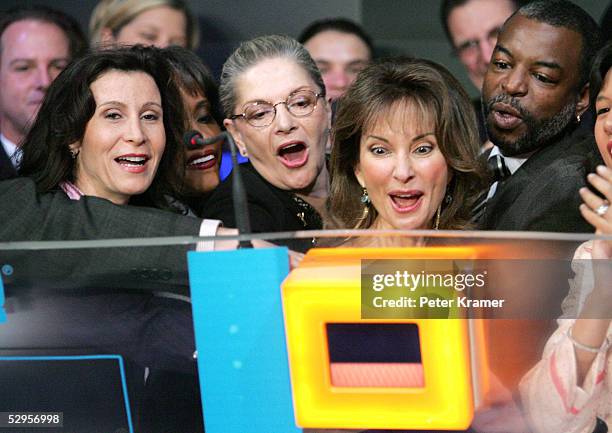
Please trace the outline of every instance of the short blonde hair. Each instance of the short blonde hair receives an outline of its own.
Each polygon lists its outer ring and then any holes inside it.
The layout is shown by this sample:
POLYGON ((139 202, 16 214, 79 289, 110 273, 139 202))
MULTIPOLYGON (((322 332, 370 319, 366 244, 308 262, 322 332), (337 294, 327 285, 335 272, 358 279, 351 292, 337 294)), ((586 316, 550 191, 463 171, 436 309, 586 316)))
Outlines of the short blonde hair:
POLYGON ((198 47, 200 38, 198 22, 196 18, 183 0, 100 0, 92 13, 89 25, 90 41, 90 46, 98 46, 101 42, 101 36, 103 28, 108 28, 115 35, 126 25, 142 12, 153 8, 165 6, 182 11, 185 15, 187 24, 186 32, 187 40, 187 48, 194 50, 198 47))

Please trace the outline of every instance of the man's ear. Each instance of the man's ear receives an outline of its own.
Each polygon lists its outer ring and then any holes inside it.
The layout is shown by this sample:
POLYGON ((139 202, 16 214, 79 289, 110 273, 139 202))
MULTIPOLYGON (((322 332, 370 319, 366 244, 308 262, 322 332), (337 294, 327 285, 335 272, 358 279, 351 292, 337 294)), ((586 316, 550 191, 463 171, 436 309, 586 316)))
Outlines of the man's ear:
POLYGON ((234 121, 226 118, 223 122, 226 129, 232 136, 238 148, 239 153, 244 157, 248 157, 247 147, 245 146, 243 137, 241 133, 235 125, 234 121))
POLYGON ((580 116, 589 108, 590 96, 590 86, 587 82, 581 90, 579 95, 579 99, 576 108, 576 116, 580 116))

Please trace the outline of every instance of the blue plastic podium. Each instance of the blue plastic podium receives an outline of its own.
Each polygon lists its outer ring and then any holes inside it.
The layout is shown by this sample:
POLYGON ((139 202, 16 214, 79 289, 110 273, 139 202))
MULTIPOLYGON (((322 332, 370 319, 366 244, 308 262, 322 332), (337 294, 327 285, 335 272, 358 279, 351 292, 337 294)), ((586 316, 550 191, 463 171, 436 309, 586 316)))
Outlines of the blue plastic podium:
POLYGON ((281 299, 281 284, 289 271, 288 250, 284 248, 246 249, 218 252, 189 252, 188 261, 199 374, 206 433, 239 433, 302 432, 295 424, 281 299))

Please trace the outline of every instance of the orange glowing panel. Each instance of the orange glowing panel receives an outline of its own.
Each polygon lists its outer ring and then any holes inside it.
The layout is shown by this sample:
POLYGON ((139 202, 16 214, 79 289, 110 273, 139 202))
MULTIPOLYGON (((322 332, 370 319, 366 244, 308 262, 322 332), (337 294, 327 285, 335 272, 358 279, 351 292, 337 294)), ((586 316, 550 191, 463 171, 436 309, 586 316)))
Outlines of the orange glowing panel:
POLYGON ((437 259, 464 260, 477 258, 476 250, 469 248, 422 247, 394 249, 319 249, 310 251, 300 266, 289 275, 282 287, 284 312, 296 422, 302 428, 370 429, 467 429, 472 421, 474 410, 475 384, 484 382, 472 377, 471 364, 474 351, 470 346, 468 321, 463 319, 361 319, 361 259, 437 259))

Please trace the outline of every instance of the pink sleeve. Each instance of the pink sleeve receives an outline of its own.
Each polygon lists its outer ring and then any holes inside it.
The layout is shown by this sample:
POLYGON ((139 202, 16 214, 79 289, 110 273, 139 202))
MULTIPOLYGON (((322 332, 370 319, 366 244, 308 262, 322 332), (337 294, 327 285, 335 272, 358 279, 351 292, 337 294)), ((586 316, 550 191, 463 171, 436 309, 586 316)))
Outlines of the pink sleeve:
POLYGON ((547 342, 542 359, 522 380, 519 386, 524 411, 535 432, 591 433, 594 429, 596 413, 602 399, 610 398, 604 386, 607 358, 607 353, 610 337, 595 358, 587 375, 582 388, 577 386, 576 361, 574 347, 567 334, 574 321, 573 319, 560 319, 559 327, 547 342))

